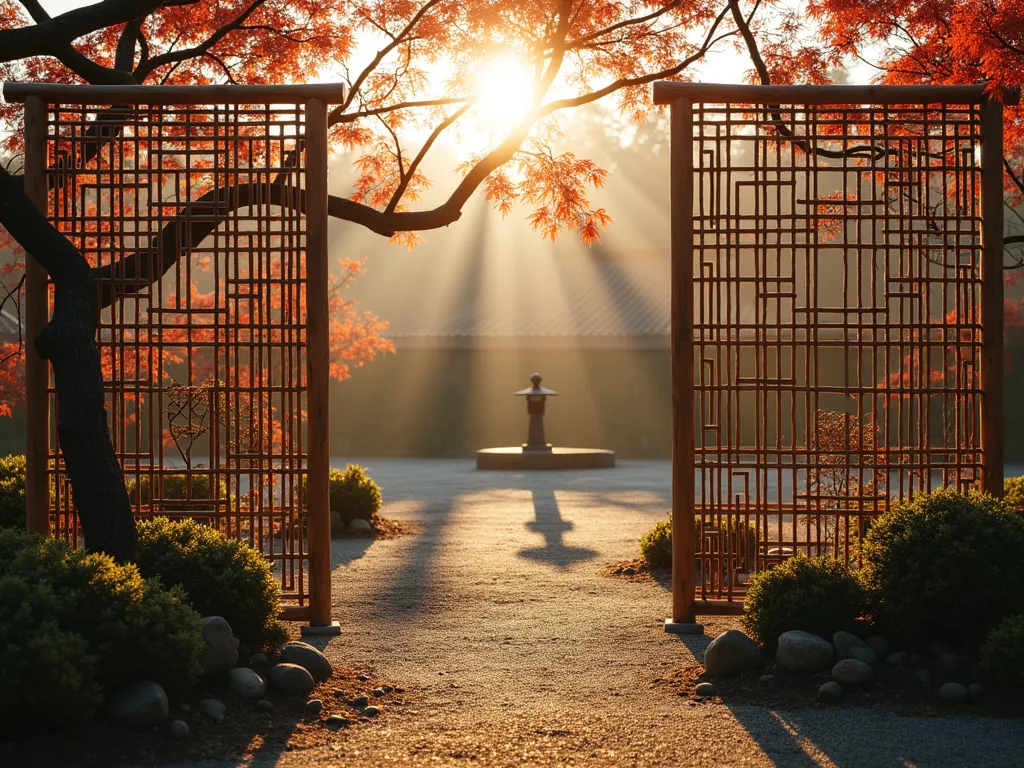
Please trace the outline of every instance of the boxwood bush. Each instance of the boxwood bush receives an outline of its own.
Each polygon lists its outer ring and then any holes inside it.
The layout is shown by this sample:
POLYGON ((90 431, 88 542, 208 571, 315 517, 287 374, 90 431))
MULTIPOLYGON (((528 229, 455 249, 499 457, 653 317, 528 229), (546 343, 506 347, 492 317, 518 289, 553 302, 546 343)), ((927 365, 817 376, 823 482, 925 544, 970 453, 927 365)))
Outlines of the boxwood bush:
POLYGON ((96 673, 97 656, 90 652, 88 640, 81 635, 61 628, 56 618, 61 612, 60 599, 47 582, 31 583, 21 576, 0 576, 0 666, 0 736, 13 737, 38 727, 40 722, 53 725, 59 723, 70 724, 90 717, 103 699, 96 673))
POLYGON ((382 501, 380 488, 366 473, 362 466, 355 464, 349 464, 344 471, 330 469, 330 510, 337 513, 346 524, 357 518, 369 521, 374 514, 379 511, 382 501))
POLYGON ((646 533, 640 538, 639 543, 641 557, 645 560, 651 570, 666 570, 672 567, 672 551, 671 547, 672 533, 671 519, 666 519, 658 522, 646 533))
POLYGON ((1015 508, 1020 508, 1024 507, 1024 475, 1004 479, 1004 502, 1009 506, 1015 508))
MULTIPOLYGON (((640 539, 640 554, 652 571, 671 569, 672 559, 671 544, 672 532, 671 518, 659 522, 640 539)), ((741 549, 740 532, 745 526, 747 534, 745 550, 752 558, 756 542, 756 529, 753 524, 735 524, 731 519, 725 518, 724 524, 728 532, 729 546, 732 551, 739 554, 741 549)), ((700 551, 701 522, 699 518, 694 519, 694 535, 696 551, 700 551)))
POLYGON ((876 619, 908 642, 940 641, 966 652, 977 652, 987 634, 1005 617, 1024 611, 1024 518, 1011 512, 1003 502, 974 490, 965 494, 945 487, 929 494, 919 493, 910 502, 894 505, 888 512, 875 519, 862 545, 863 575, 876 619))
POLYGON ((981 666, 989 677, 1000 684, 1024 690, 1024 613, 1006 618, 989 633, 984 642, 981 652, 981 666))
POLYGON ((748 585, 741 624, 750 637, 769 649, 773 649, 782 633, 792 630, 802 630, 827 638, 837 631, 850 629, 862 612, 865 600, 863 590, 858 580, 843 562, 824 556, 811 559, 798 554, 771 569, 753 574, 748 585))
MULTIPOLYGON (((0 579, 11 579, 4 594, 11 602, 2 607, 9 615, 24 616, 25 591, 17 583, 19 579, 36 590, 35 594, 48 603, 46 614, 57 630, 49 632, 52 646, 80 650, 77 638, 85 641, 88 655, 95 659, 95 681, 106 691, 145 678, 160 682, 171 694, 185 690, 197 680, 202 646, 198 616, 179 589, 165 589, 158 580, 144 580, 135 564, 117 565, 109 555, 71 549, 62 541, 20 531, 4 530, 0 532, 0 579)), ((40 648, 37 653, 49 653, 53 651, 40 648)), ((9 649, 0 651, 5 660, 9 649)), ((89 698, 87 689, 81 696, 89 698)))
MULTIPOLYGON (((203 471, 194 471, 190 475, 183 473, 162 475, 162 499, 175 500, 186 500, 189 482, 191 479, 191 500, 208 500, 212 498, 224 498, 228 495, 225 483, 221 481, 219 494, 211 497, 211 475, 203 471)), ((129 498, 132 503, 148 504, 152 500, 150 475, 142 474, 137 479, 127 479, 126 482, 129 498)), ((166 511, 183 511, 190 508, 185 505, 164 504, 166 511)), ((160 479, 156 478, 159 486, 160 479)))
POLYGON ((26 461, 24 455, 8 455, 0 459, 0 527, 7 527, 24 529, 26 525, 26 501, 25 496, 26 474, 26 461))
POLYGON ((220 616, 226 619, 241 642, 257 649, 276 637, 275 628, 281 608, 281 593, 269 562, 258 550, 237 539, 226 539, 215 529, 190 519, 172 521, 163 516, 149 520, 140 520, 137 525, 138 533, 137 564, 145 577, 159 577, 164 584, 180 586, 201 616, 220 616))

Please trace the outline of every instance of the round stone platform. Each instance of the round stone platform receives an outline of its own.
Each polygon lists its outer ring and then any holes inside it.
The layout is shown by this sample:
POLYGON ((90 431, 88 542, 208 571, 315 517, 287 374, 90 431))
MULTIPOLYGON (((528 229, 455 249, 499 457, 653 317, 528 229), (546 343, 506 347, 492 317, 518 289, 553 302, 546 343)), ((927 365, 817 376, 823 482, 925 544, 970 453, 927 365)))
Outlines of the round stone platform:
POLYGON ((615 451, 601 449, 552 447, 551 451, 524 451, 521 446, 513 446, 477 450, 477 470, 557 470, 611 468, 615 466, 615 451))

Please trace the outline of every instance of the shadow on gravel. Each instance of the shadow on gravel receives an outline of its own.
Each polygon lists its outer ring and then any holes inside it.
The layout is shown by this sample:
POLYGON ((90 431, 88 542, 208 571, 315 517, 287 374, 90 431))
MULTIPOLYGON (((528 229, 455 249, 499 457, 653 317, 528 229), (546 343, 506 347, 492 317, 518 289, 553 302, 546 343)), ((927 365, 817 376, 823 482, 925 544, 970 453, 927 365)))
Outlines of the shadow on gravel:
POLYGON ((526 528, 532 532, 543 536, 545 544, 541 547, 526 548, 518 552, 519 557, 566 569, 575 563, 592 559, 597 556, 597 552, 589 548, 568 546, 563 541, 564 534, 574 529, 574 523, 563 520, 553 490, 548 488, 540 489, 535 488, 532 492, 535 517, 534 521, 526 523, 526 528))
POLYGON ((372 536, 364 538, 331 538, 331 562, 332 570, 340 566, 347 565, 363 557, 375 540, 372 536))

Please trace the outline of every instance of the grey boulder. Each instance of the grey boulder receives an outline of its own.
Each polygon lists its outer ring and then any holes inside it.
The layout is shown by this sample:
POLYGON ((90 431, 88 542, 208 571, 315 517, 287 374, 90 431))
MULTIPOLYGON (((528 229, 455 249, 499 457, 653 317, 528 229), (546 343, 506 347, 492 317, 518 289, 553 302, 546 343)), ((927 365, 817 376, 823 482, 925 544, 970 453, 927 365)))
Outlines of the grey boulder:
POLYGON ((307 696, 315 686, 315 682, 309 671, 299 665, 291 663, 280 663, 271 668, 269 674, 269 680, 272 686, 283 694, 297 696, 307 696))
POLYGON ((201 662, 203 673, 209 676, 217 676, 225 673, 236 666, 239 656, 238 652, 239 640, 233 636, 233 632, 229 624, 224 618, 217 616, 201 618, 201 631, 204 647, 201 662))
POLYGON ((875 651, 879 658, 885 658, 890 652, 890 645, 888 640, 886 637, 879 635, 874 635, 866 638, 866 644, 875 651))
POLYGON ((873 665, 877 663, 878 659, 877 653, 869 646, 851 648, 848 658, 857 660, 869 665, 873 665))
POLYGON ((867 647, 863 640, 853 633, 844 631, 838 631, 833 636, 833 644, 835 648, 836 658, 840 660, 847 658, 851 658, 851 650, 854 648, 863 648, 867 647))
POLYGON ((213 698, 208 698, 201 701, 198 708, 200 713, 205 717, 217 723, 223 721, 228 708, 220 701, 213 698))
POLYGON ((115 692, 109 699, 106 705, 106 714, 113 721, 119 724, 132 727, 146 727, 161 724, 169 715, 169 700, 162 686, 153 681, 139 681, 115 692))
POLYGON ((347 535, 364 536, 372 535, 373 529, 369 521, 361 518, 357 518, 350 521, 346 528, 347 535))
POLYGON ((714 677, 723 677, 734 676, 760 667, 763 661, 761 652, 756 643, 739 630, 731 629, 719 635, 710 643, 705 652, 704 663, 706 671, 714 677))
POLYGON ((939 687, 938 695, 941 700, 951 703, 957 703, 966 701, 969 697, 969 693, 967 688, 961 684, 954 682, 948 682, 939 687))
POLYGON ((290 641, 283 646, 280 656, 282 662, 297 665, 306 669, 316 682, 322 682, 330 678, 333 670, 329 661, 323 653, 311 645, 297 641, 290 641))
POLYGON ((791 672, 800 673, 813 673, 823 671, 829 668, 832 664, 834 653, 832 644, 828 640, 804 631, 794 630, 783 633, 779 638, 776 661, 784 668, 791 672))
POLYGON ((898 651, 889 655, 886 660, 889 665, 894 666, 901 666, 908 663, 908 654, 903 651, 898 651))
POLYGON ((833 666, 831 673, 832 679, 844 686, 859 686, 869 684, 874 679, 874 670, 870 665, 856 659, 842 659, 833 666))
POLYGON ((180 720, 173 720, 168 724, 167 733, 170 738, 177 740, 182 739, 188 736, 190 730, 187 722, 180 720))
POLYGON ((697 684, 695 691, 696 695, 708 697, 717 696, 718 692, 717 688, 710 682, 702 682, 697 684))
POLYGON ((229 670, 227 681, 229 690, 234 694, 242 698, 257 700, 262 699, 266 690, 266 685, 262 678, 252 669, 245 667, 237 667, 229 670))
POLYGON ((842 692, 841 686, 836 681, 828 681, 820 686, 817 695, 818 701, 830 702, 838 700, 841 696, 842 692))

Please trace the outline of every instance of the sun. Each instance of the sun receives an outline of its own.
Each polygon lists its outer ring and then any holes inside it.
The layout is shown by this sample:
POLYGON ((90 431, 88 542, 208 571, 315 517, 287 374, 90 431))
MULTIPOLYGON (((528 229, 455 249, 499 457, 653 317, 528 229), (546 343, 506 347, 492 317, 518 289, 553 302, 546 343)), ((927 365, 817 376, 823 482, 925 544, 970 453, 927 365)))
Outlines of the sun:
POLYGON ((512 55, 500 55, 483 62, 476 76, 476 99, 472 110, 483 131, 491 135, 502 134, 523 121, 532 107, 534 98, 534 84, 531 70, 523 61, 512 55))

